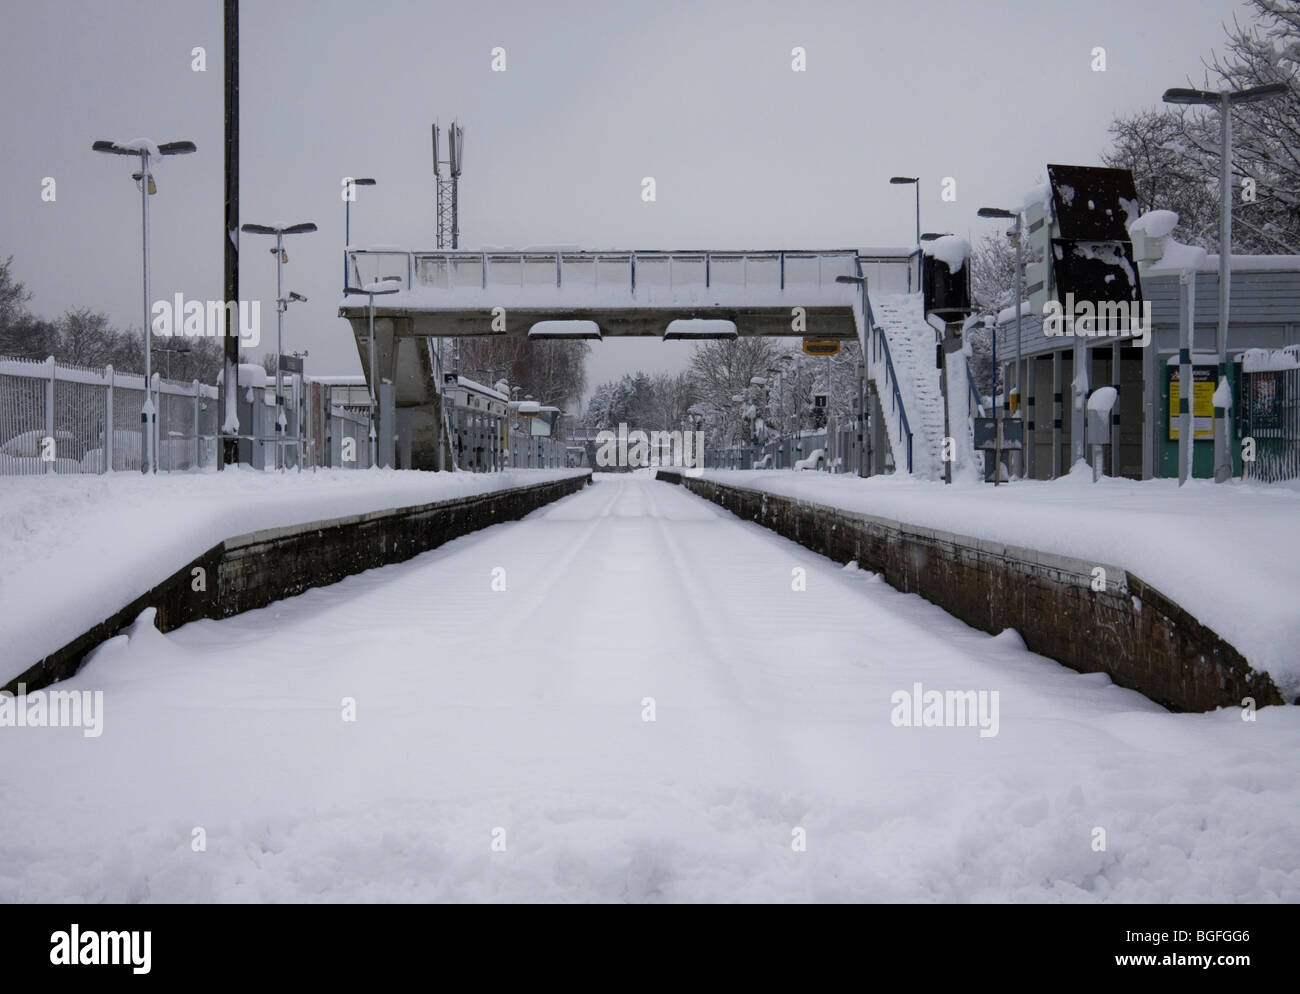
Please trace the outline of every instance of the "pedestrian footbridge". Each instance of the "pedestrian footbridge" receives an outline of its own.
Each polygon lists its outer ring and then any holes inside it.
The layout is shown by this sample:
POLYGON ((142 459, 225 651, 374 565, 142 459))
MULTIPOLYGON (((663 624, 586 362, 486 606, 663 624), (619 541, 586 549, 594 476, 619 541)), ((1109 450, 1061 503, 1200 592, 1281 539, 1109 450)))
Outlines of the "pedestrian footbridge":
MULTIPOLYGON (((414 433, 413 450, 437 450, 439 384, 443 377, 429 339, 473 336, 622 338, 626 337, 697 338, 756 336, 857 341, 863 347, 866 380, 874 385, 895 467, 911 472, 918 441, 903 400, 915 394, 913 370, 900 368, 899 336, 913 336, 929 345, 905 350, 932 359, 934 335, 916 306, 917 320, 902 328, 877 323, 873 301, 908 295, 917 284, 917 256, 913 250, 634 250, 416 251, 385 247, 347 250, 348 283, 354 289, 391 279, 399 289, 382 295, 346 294, 338 311, 353 327, 364 370, 370 371, 370 326, 373 319, 376 377, 393 383, 397 407, 406 409, 414 433)), ((435 460, 415 458, 416 468, 430 468, 435 460)))

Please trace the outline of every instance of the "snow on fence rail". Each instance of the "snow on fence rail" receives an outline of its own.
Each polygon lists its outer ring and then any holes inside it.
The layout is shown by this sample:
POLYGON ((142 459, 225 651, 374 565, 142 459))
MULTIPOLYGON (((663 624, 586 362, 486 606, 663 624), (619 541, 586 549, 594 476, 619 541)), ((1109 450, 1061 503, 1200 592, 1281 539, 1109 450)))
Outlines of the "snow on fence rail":
MULTIPOLYGON (((57 364, 52 357, 45 360, 0 359, 0 476, 87 473, 139 469, 142 462, 141 410, 144 400, 144 377, 138 374, 116 373, 111 366, 96 369, 57 364)), ((159 470, 186 470, 215 464, 217 449, 216 388, 193 381, 187 384, 155 377, 159 470)))

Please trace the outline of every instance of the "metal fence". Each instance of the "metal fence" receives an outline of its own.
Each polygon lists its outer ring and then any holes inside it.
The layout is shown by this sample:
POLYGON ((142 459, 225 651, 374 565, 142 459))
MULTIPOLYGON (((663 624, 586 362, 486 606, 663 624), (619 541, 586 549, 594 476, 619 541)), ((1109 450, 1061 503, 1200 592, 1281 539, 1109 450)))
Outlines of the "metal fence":
POLYGON ((366 469, 372 466, 369 439, 369 421, 366 410, 334 405, 329 411, 325 442, 326 457, 320 460, 319 465, 338 468, 366 469))
POLYGON ((1241 377, 1241 396, 1239 400, 1241 439, 1253 439, 1254 459, 1243 459, 1243 475, 1245 479, 1271 483, 1300 479, 1300 368, 1254 372, 1242 372, 1241 377))
POLYGON ((807 432, 797 436, 786 436, 758 445, 705 448, 705 468, 749 470, 754 469, 803 469, 857 474, 860 463, 859 443, 855 426, 842 426, 835 431, 833 451, 827 451, 827 431, 807 432))
POLYGON ((511 431, 508 452, 508 468, 562 468, 566 466, 567 452, 567 442, 561 438, 528 435, 521 431, 511 431))
MULTIPOLYGON (((0 358, 0 475, 18 475, 100 473, 110 470, 140 470, 142 463, 141 409, 144 401, 144 378, 139 375, 115 373, 111 367, 92 369, 57 364, 52 357, 42 361, 0 358)), ((166 380, 155 375, 158 469, 166 472, 216 466, 217 455, 217 390, 211 386, 166 380)))

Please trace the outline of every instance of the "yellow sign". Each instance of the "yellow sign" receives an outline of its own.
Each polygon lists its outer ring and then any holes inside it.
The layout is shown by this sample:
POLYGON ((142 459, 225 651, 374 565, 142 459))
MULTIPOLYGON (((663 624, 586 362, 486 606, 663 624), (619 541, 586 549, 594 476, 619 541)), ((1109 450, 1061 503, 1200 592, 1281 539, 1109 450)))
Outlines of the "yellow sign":
MULTIPOLYGON (((1213 396, 1216 384, 1216 368, 1212 366, 1193 366, 1193 400, 1192 407, 1194 440, 1213 439, 1213 396)), ((1171 367, 1169 389, 1169 439, 1174 440, 1179 439, 1180 367, 1171 367)))
POLYGON ((802 350, 806 355, 820 357, 828 357, 837 355, 840 350, 840 342, 836 340, 815 340, 803 339, 802 350))

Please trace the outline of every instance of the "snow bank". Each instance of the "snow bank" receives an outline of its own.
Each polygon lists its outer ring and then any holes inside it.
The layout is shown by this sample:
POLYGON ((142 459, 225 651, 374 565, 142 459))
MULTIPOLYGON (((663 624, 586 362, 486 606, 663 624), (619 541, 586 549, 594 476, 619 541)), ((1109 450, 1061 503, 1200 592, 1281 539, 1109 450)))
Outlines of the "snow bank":
POLYGON ((1300 613, 1295 595, 1300 586, 1300 486, 1275 486, 1195 480, 1180 488, 1175 480, 1136 481, 1106 477, 1094 485, 1086 472, 1053 481, 1022 481, 1006 487, 958 487, 898 476, 856 477, 767 472, 706 471, 705 476, 722 482, 977 538, 1122 566, 1170 597, 1242 653, 1254 668, 1270 673, 1288 701, 1300 693, 1300 613))
POLYGON ((0 647, 0 683, 6 683, 38 660, 63 646, 222 540, 253 531, 443 500, 574 475, 575 470, 515 470, 498 474, 440 473, 387 470, 322 470, 315 472, 266 473, 245 469, 230 469, 220 473, 142 475, 138 473, 0 478, 0 647))
POLYGON ((1027 652, 1012 631, 993 638, 859 570, 850 571, 683 491, 639 475, 610 478, 511 525, 456 540, 427 555, 220 622, 201 621, 164 636, 146 626, 115 640, 60 690, 103 691, 103 736, 87 740, 78 729, 0 729, 0 903, 26 902, 961 902, 1300 902, 1300 708, 1270 708, 1244 723, 1239 711, 1172 715, 1098 674, 1078 674, 1027 652), (893 694, 923 688, 999 692, 999 735, 983 739, 975 728, 897 727, 891 718, 893 694), (508 570, 509 591, 491 590, 493 568, 508 570), (791 592, 791 568, 806 570, 807 591, 791 592), (207 852, 192 851, 193 827, 206 829, 207 852), (341 698, 356 700, 356 721, 341 720, 341 698), (1094 825, 1107 828, 1105 852, 1092 847, 1094 825), (645 697, 656 699, 655 721, 642 720, 645 697), (807 851, 793 850, 794 828, 806 831, 807 851))

